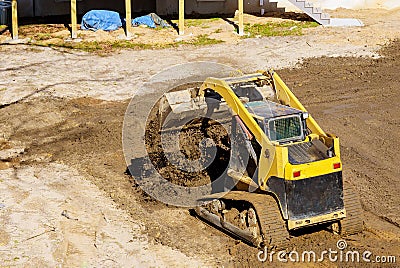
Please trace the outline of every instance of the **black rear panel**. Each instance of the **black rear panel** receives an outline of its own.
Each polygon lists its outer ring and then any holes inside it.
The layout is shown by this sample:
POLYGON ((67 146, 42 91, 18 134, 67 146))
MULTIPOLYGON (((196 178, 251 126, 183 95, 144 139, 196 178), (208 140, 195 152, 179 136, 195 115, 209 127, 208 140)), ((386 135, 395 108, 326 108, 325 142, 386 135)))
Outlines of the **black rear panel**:
POLYGON ((288 212, 289 219, 294 220, 303 219, 335 212, 336 211, 344 208, 343 197, 343 191, 342 172, 338 172, 329 174, 300 180, 286 181, 286 189, 288 212))

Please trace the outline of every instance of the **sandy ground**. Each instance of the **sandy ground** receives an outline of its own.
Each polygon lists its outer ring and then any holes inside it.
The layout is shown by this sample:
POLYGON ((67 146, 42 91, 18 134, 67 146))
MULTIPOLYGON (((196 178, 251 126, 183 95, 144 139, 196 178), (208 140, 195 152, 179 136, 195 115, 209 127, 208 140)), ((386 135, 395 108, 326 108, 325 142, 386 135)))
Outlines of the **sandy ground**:
POLYGON ((44 165, 26 166, 16 169, 7 169, 0 172, 2 197, 0 201, 2 205, 1 218, 1 265, 23 266, 48 267, 64 266, 69 267, 77 266, 94 267, 156 267, 182 265, 190 267, 205 265, 201 262, 195 261, 181 253, 165 246, 149 245, 147 237, 144 233, 146 226, 136 222, 123 211, 116 208, 115 204, 101 193, 97 187, 86 180, 76 170, 62 164, 50 163, 44 165))
MULTIPOLYGON (((352 248, 369 249, 376 255, 395 255, 400 258, 400 225, 398 189, 399 171, 395 156, 399 132, 398 89, 399 43, 380 51, 391 39, 399 38, 400 11, 371 10, 360 11, 336 10, 334 15, 358 17, 366 23, 365 28, 311 28, 305 36, 246 39, 224 44, 198 48, 189 47, 161 50, 125 50, 106 56, 93 55, 88 53, 22 46, 0 46, 2 61, 0 76, 0 250, 0 266, 98 266, 115 267, 132 266, 159 267, 182 266, 266 266, 256 260, 257 251, 209 227, 191 216, 188 210, 165 206, 144 195, 126 171, 121 144, 122 121, 129 99, 139 93, 146 102, 154 96, 141 91, 143 84, 159 71, 172 65, 196 61, 211 61, 229 65, 245 72, 268 68, 289 68, 282 71, 282 76, 325 129, 341 136, 346 180, 350 181, 360 193, 366 216, 366 230, 363 234, 352 237, 348 242, 352 248)), ((327 247, 335 247, 338 238, 324 230, 292 239, 296 248, 321 250, 327 247)), ((323 263, 325 267, 336 266, 329 263, 323 263)))

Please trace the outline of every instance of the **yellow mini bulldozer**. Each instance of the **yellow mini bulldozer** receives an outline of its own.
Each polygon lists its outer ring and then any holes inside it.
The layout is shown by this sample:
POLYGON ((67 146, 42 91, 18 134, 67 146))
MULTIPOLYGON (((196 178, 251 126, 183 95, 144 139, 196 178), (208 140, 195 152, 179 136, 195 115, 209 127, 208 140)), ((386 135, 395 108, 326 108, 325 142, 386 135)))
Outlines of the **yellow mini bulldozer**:
POLYGON ((228 111, 230 115, 231 159, 225 180, 225 191, 206 196, 200 200, 195 212, 200 218, 256 247, 285 247, 292 231, 318 225, 327 226, 336 233, 346 235, 361 232, 363 227, 362 210, 358 197, 348 184, 343 182, 339 143, 338 137, 324 132, 314 119, 280 78, 277 73, 271 70, 237 77, 206 79, 201 87, 166 93, 160 102, 159 111, 164 125, 174 125, 173 120, 166 120, 166 114, 174 114, 182 118, 193 112, 199 115, 208 116, 222 110, 228 111))

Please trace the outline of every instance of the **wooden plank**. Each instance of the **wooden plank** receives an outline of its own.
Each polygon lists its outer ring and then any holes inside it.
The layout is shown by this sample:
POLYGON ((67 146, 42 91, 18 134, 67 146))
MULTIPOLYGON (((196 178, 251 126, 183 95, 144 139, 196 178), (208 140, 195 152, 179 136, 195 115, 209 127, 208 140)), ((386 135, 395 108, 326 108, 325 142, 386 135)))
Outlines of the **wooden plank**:
POLYGON ((185 26, 184 22, 185 18, 185 0, 179 0, 179 35, 184 35, 185 30, 185 26))
POLYGON ((131 37, 132 33, 132 19, 131 4, 131 0, 125 0, 126 18, 126 37, 129 38, 131 37))
POLYGON ((76 0, 71 0, 71 36, 73 39, 77 38, 77 9, 76 0))
POLYGON ((241 36, 245 35, 244 34, 244 0, 238 0, 238 10, 239 14, 238 15, 239 18, 238 33, 241 36))
POLYGON ((12 0, 12 38, 15 40, 19 39, 18 38, 18 19, 17 4, 17 0, 12 0))

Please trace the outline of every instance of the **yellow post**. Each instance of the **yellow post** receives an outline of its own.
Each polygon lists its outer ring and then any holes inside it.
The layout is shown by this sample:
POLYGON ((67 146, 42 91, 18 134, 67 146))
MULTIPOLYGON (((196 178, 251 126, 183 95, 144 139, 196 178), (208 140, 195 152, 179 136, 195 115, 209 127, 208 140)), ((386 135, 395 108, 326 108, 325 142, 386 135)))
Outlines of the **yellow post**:
POLYGON ((184 34, 185 26, 184 22, 185 16, 185 1, 183 0, 179 0, 179 35, 183 35, 184 34))
POLYGON ((19 39, 18 38, 18 19, 17 4, 17 0, 12 0, 12 38, 15 40, 19 39))
POLYGON ((131 5, 131 0, 125 0, 126 18, 126 37, 129 38, 131 37, 132 23, 131 5))
POLYGON ((244 4, 244 0, 238 0, 238 10, 239 14, 238 15, 239 23, 238 28, 239 26, 238 33, 241 36, 245 35, 244 34, 244 4))
POLYGON ((71 36, 73 39, 77 38, 77 9, 76 0, 71 0, 71 36))

